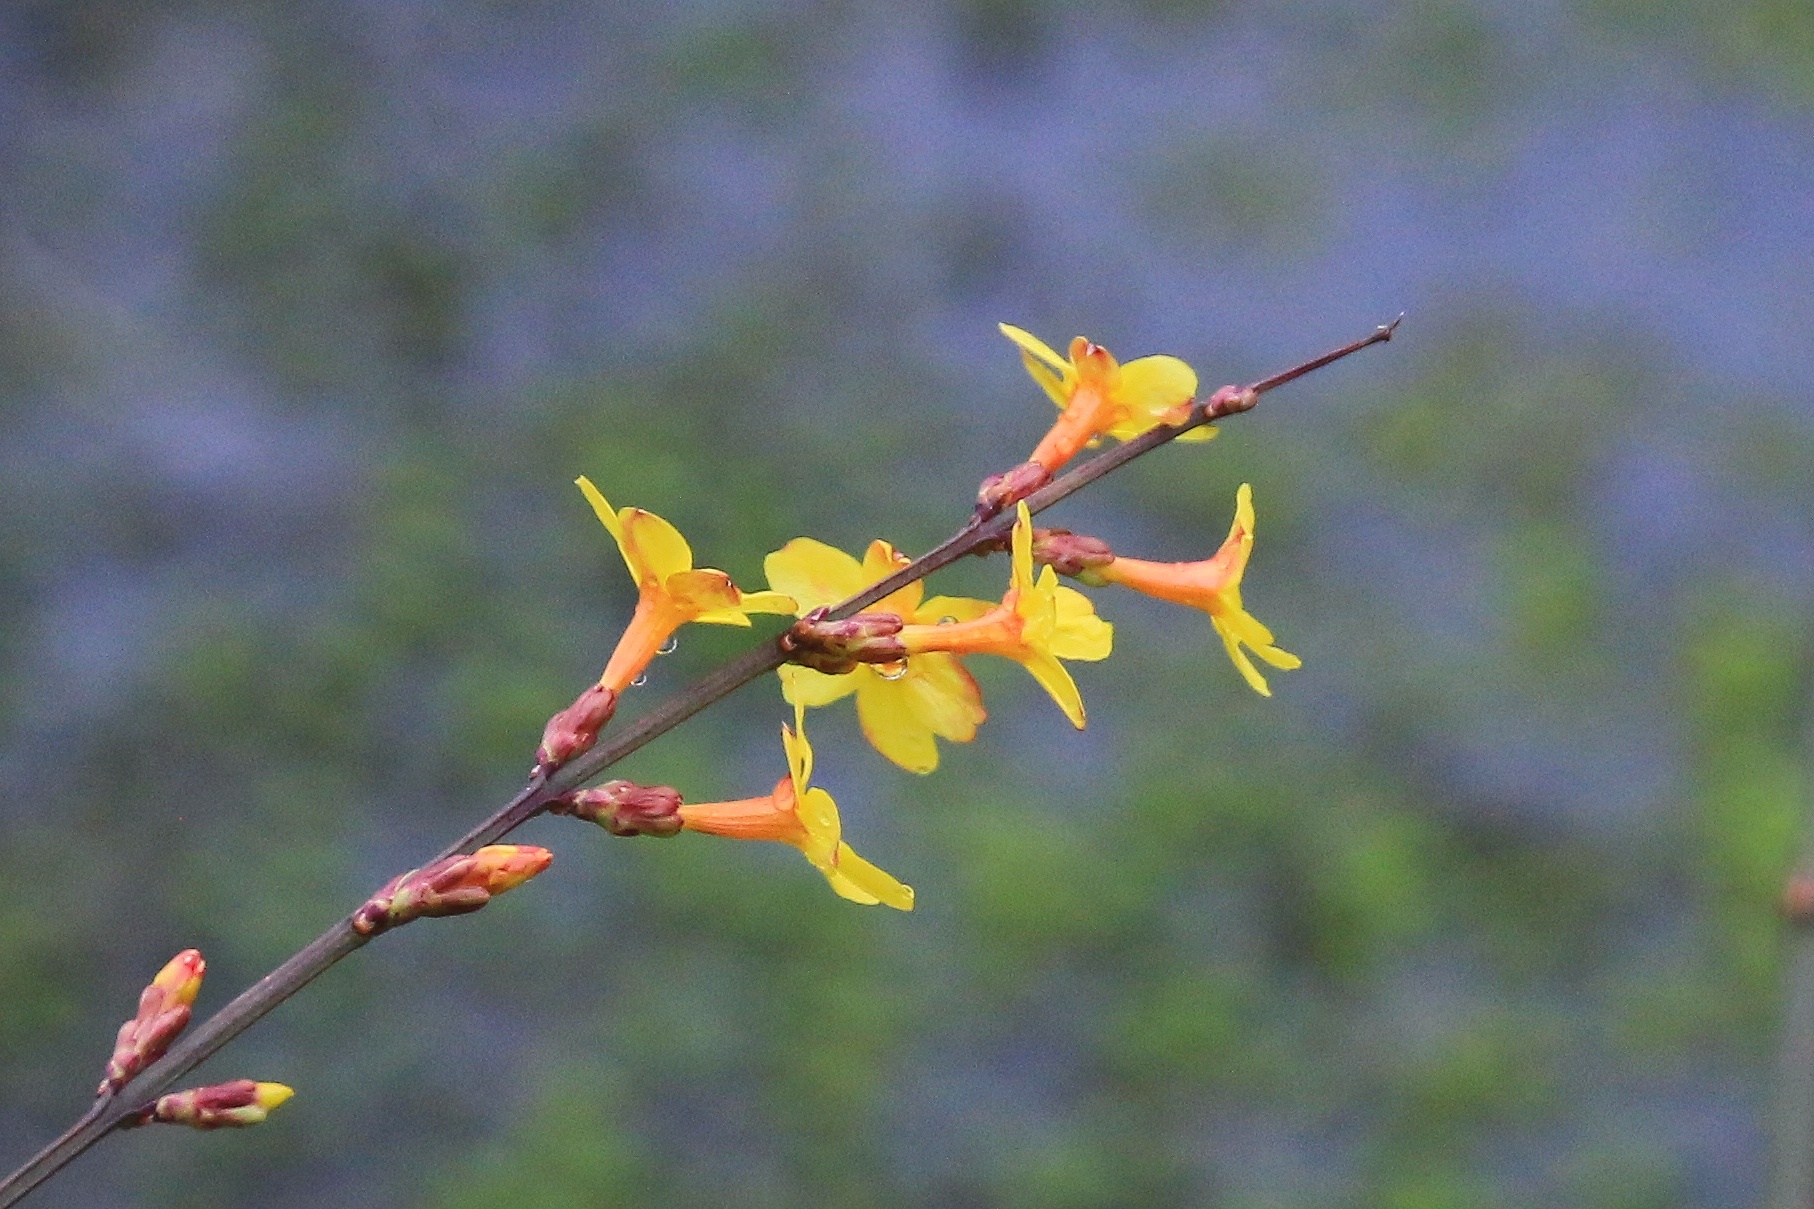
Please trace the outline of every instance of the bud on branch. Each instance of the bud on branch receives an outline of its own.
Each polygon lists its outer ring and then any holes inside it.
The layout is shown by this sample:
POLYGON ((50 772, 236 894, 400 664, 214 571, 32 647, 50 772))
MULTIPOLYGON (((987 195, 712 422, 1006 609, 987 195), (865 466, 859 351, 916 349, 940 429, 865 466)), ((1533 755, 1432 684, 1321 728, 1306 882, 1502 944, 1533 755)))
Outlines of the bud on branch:
POLYGON ((198 949, 186 949, 168 962, 142 992, 136 1017, 122 1025, 97 1094, 117 1091, 162 1055, 190 1021, 192 1004, 198 995, 206 965, 198 949))
POLYGON ((396 877, 354 913, 350 923, 355 932, 368 937, 419 918, 466 914, 483 908, 493 897, 519 885, 543 871, 552 860, 552 852, 535 846, 491 845, 471 854, 452 856, 396 877))
POLYGON ((120 1128, 131 1128, 155 1122, 187 1125, 200 1130, 249 1127, 263 1122, 269 1113, 292 1097, 294 1090, 284 1084, 241 1080, 168 1094, 120 1121, 120 1128))
POLYGON ((643 835, 665 838, 676 834, 682 829, 681 796, 674 788, 664 786, 646 787, 624 780, 614 780, 597 787, 576 790, 548 805, 548 813, 570 815, 599 825, 615 836, 628 837, 643 835))

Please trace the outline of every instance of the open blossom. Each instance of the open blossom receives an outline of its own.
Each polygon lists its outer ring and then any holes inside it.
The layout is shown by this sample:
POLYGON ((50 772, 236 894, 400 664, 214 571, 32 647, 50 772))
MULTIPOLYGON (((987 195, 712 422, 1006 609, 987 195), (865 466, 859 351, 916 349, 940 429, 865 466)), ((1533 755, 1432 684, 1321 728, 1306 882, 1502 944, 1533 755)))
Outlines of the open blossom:
POLYGON ((617 545, 640 592, 637 607, 598 684, 619 694, 631 684, 680 625, 690 622, 748 626, 751 613, 793 614, 795 601, 779 592, 743 593, 723 570, 694 567, 691 548, 672 523, 634 506, 614 511, 591 481, 582 475, 576 482, 617 545))
POLYGON ((1244 609, 1240 587, 1254 541, 1254 512, 1250 485, 1244 483, 1238 490, 1236 515, 1226 540, 1211 559, 1189 563, 1159 563, 1120 557, 1084 572, 1084 582, 1117 583, 1157 598, 1206 611, 1237 669, 1255 691, 1270 697, 1270 688, 1245 651, 1244 646, 1274 667, 1287 670, 1301 667, 1300 658, 1275 646, 1273 633, 1244 609))
MULTIPOLYGON (((791 704, 820 708, 855 693, 857 713, 864 735, 881 754, 910 772, 929 773, 939 765, 935 736, 958 742, 971 742, 986 714, 978 686, 955 654, 930 653, 899 665, 861 663, 845 674, 830 675, 791 663, 779 669, 784 695, 791 704)), ((882 540, 871 542, 860 564, 853 556, 821 542, 802 536, 767 556, 765 565, 769 586, 794 598, 800 616, 847 599, 912 561, 882 540)), ((870 607, 868 612, 894 615, 911 624, 935 624, 978 617, 992 606, 989 602, 953 597, 923 598, 923 583, 915 580, 870 607)))
POLYGON ((638 605, 598 682, 548 721, 538 753, 538 768, 548 772, 590 749, 612 716, 622 693, 636 681, 680 626, 689 622, 748 626, 750 613, 793 614, 793 599, 776 592, 744 593, 723 570, 694 567, 691 547, 671 523, 638 507, 615 510, 586 476, 575 481, 614 540, 638 588, 638 605))
MULTIPOLYGON (((1054 473, 1086 446, 1106 434, 1124 442, 1161 424, 1177 423, 1186 418, 1199 381, 1192 367, 1172 356, 1146 356, 1121 366, 1108 350, 1081 337, 1072 340, 1066 358, 1023 329, 1003 323, 999 330, 1019 347, 1028 372, 1058 406, 1062 414, 1037 447, 1029 460, 1054 473)), ((1180 441, 1206 441, 1217 435, 1214 427, 1202 426, 1179 436, 1180 441)))
POLYGON ((99 1091, 117 1090, 162 1056, 191 1019, 191 1010, 203 980, 206 964, 199 950, 188 948, 171 959, 142 991, 136 1016, 121 1026, 99 1091))
POLYGON ((866 905, 883 904, 905 911, 914 908, 913 889, 865 860, 841 840, 841 824, 835 802, 829 793, 810 784, 814 754, 803 729, 804 706, 796 704, 796 727, 782 726, 782 737, 790 771, 767 796, 736 801, 681 805, 679 811, 685 830, 741 839, 777 841, 795 846, 824 874, 834 891, 846 899, 866 905))
POLYGON ((1001 603, 976 616, 949 624, 904 626, 898 637, 909 654, 909 665, 932 652, 999 655, 1020 662, 1048 692, 1078 729, 1085 727, 1086 717, 1080 693, 1060 659, 1098 661, 1111 654, 1113 626, 1095 615, 1091 602, 1081 593, 1058 583, 1056 571, 1046 566, 1036 580, 1033 574, 1031 519, 1023 501, 1011 539, 1011 581, 1001 603))

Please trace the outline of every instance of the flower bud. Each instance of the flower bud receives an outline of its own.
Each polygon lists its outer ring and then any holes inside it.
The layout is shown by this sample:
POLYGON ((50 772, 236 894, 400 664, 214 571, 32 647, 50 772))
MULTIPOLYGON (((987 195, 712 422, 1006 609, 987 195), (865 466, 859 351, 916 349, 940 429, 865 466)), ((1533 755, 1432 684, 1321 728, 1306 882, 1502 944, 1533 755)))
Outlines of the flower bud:
POLYGON ((192 1005, 200 990, 206 963, 197 949, 186 949, 168 962, 142 991, 136 1016, 122 1025, 117 1036, 115 1049, 106 1067, 97 1095, 119 1089, 161 1056, 190 1020, 192 1005))
POLYGON ((550 773, 588 750, 596 743, 599 734, 612 717, 618 702, 618 693, 600 684, 595 684, 582 693, 572 705, 552 716, 546 725, 537 756, 537 770, 550 773))
POLYGON ((1090 573, 1096 568, 1112 563, 1116 556, 1107 543, 1099 539, 1060 529, 1037 529, 1033 536, 1033 557, 1036 562, 1051 566, 1061 575, 1082 580, 1094 586, 1101 586, 1101 581, 1090 573))
POLYGON ((978 520, 988 520, 1052 481, 1052 471, 1038 461, 1028 461, 1009 470, 986 478, 981 485, 978 492, 975 515, 978 520))
POLYGON ((164 1095, 120 1123, 128 1128, 154 1122, 180 1124, 203 1130, 246 1127, 262 1123, 270 1112, 291 1098, 294 1090, 284 1084, 241 1080, 164 1095))
POLYGON ((791 661, 826 674, 838 675, 850 672, 860 663, 896 663, 906 657, 906 650, 896 637, 905 623, 900 616, 884 613, 866 613, 836 621, 824 620, 825 609, 818 609, 798 621, 783 638, 783 648, 789 651, 791 661))
POLYGON ((642 835, 668 838, 682 829, 681 796, 674 788, 664 786, 646 787, 625 780, 614 780, 597 787, 575 790, 549 805, 550 813, 565 814, 598 824, 615 836, 629 837, 642 835))
POLYGON ((451 856, 393 879, 354 913, 350 926, 362 936, 371 936, 418 918, 463 914, 481 909, 493 896, 512 889, 544 870, 552 860, 552 852, 535 846, 491 845, 471 854, 451 856))

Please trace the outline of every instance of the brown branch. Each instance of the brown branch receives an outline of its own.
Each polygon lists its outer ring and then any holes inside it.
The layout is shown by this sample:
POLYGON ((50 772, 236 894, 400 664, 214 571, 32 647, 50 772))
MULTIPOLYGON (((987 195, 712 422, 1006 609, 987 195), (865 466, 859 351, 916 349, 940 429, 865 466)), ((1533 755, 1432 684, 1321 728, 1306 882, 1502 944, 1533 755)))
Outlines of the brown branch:
MULTIPOLYGON (((120 1124, 139 1105, 162 1092, 342 958, 369 942, 343 919, 200 1025, 129 1085, 130 1093, 95 1103, 77 1123, 0 1183, 0 1209, 14 1204, 120 1124)), ((780 667, 788 659, 777 638, 771 638, 705 677, 619 733, 545 778, 537 773, 513 800, 440 854, 444 857, 492 843, 540 812, 552 801, 741 687, 780 667)), ((1369 346, 1391 340, 1399 319, 1362 339, 1244 387, 1226 386, 1194 405, 1181 424, 1155 428, 1069 471, 1026 498, 1030 513, 1042 511, 1128 463, 1196 427, 1251 409, 1261 394, 1369 346)), ((830 611, 832 620, 850 616, 906 585, 970 554, 1000 548, 1012 528, 1014 513, 1004 512, 987 520, 973 520, 936 548, 830 611)))

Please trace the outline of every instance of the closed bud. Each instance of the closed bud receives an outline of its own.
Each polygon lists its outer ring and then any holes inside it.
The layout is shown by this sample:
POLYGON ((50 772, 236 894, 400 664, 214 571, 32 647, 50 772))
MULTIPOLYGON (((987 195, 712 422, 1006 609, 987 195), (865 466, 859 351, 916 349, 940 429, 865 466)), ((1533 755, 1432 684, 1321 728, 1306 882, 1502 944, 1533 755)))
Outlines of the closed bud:
POLYGON ((838 675, 850 672, 860 663, 896 663, 906 657, 906 650, 897 637, 904 625, 902 617, 885 613, 866 613, 835 621, 824 619, 825 609, 810 613, 795 624, 783 638, 783 646, 789 653, 791 661, 826 674, 838 675))
POLYGON ((676 834, 682 829, 681 796, 674 788, 664 786, 646 787, 625 780, 614 780, 596 787, 576 790, 550 804, 549 812, 568 815, 598 824, 613 835, 625 837, 641 836, 668 837, 676 834))
POLYGON ((126 1128, 155 1122, 186 1125, 201 1130, 248 1127, 262 1123, 271 1112, 292 1097, 294 1091, 284 1084, 241 1080, 168 1094, 121 1121, 126 1128))
POLYGON ((198 950, 186 949, 166 964, 142 992, 136 1016, 122 1025, 116 1039, 116 1047, 106 1067, 97 1095, 120 1088, 164 1054, 173 1040, 186 1027, 205 972, 205 961, 198 950))
POLYGON ((983 480, 978 492, 975 515, 978 520, 987 520, 1014 505, 1051 481, 1053 471, 1038 461, 1029 461, 983 480))
POLYGON ((483 908, 493 896, 512 889, 544 870, 552 860, 552 853, 540 847, 517 845, 491 845, 471 854, 451 856, 393 879, 354 913, 350 925, 360 934, 368 937, 418 918, 447 916, 469 913, 483 908))
POLYGON ((592 748, 602 730, 614 714, 618 699, 616 691, 596 683, 580 695, 572 705, 552 716, 546 725, 537 756, 537 769, 548 774, 592 748))
POLYGON ((1100 539, 1059 529, 1035 530, 1033 538, 1033 557, 1036 562, 1053 567, 1060 575, 1080 579, 1093 586, 1101 586, 1102 581, 1091 573, 1096 569, 1113 562, 1116 556, 1108 544, 1100 539))

